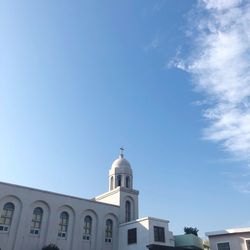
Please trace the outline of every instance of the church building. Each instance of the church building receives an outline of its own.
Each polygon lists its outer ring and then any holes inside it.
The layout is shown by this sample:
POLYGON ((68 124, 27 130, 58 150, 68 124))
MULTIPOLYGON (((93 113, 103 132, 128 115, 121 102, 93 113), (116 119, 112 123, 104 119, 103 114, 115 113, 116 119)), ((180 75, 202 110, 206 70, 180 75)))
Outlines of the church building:
POLYGON ((168 228, 169 221, 150 217, 138 218, 138 202, 139 191, 133 188, 133 172, 130 164, 124 157, 122 148, 119 158, 114 161, 109 172, 109 191, 92 199, 85 199, 38 189, 0 182, 0 250, 40 250, 45 246, 52 243, 58 246, 60 250, 137 250, 154 249, 174 249, 174 240, 172 232, 168 228))

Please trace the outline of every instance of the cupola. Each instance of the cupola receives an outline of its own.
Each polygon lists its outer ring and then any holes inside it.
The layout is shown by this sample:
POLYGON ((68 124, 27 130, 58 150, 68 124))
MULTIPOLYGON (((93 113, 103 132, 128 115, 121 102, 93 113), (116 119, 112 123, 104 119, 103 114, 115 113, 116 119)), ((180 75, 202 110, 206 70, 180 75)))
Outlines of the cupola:
POLYGON ((133 175, 131 166, 129 162, 124 157, 124 148, 121 147, 119 156, 112 164, 111 168, 109 172, 109 189, 110 191, 118 187, 122 187, 130 189, 132 189, 132 183, 133 175))

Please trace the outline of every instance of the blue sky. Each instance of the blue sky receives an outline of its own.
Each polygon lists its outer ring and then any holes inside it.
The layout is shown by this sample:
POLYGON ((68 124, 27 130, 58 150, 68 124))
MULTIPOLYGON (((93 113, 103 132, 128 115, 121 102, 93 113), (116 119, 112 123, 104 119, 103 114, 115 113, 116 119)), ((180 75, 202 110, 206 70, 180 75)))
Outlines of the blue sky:
POLYGON ((106 191, 108 187, 108 171, 113 161, 118 155, 121 144, 126 148, 125 155, 133 167, 135 188, 140 190, 140 216, 154 216, 170 220, 170 229, 176 234, 182 233, 184 226, 195 226, 202 232, 249 225, 250 184, 249 179, 250 140, 249 117, 250 78, 249 73, 250 32, 247 25, 250 8, 248 2, 237 0, 214 0, 194 1, 190 0, 114 1, 49 1, 14 0, 0 2, 0 157, 1 181, 13 183, 87 198, 91 198, 106 191))

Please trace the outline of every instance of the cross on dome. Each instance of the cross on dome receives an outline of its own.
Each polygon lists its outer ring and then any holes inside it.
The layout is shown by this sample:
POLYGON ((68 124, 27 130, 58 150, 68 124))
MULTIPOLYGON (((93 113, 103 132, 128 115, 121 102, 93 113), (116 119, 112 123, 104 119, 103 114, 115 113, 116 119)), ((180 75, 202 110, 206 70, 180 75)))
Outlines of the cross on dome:
POLYGON ((122 147, 124 146, 120 147, 120 158, 124 158, 124 147, 122 147))

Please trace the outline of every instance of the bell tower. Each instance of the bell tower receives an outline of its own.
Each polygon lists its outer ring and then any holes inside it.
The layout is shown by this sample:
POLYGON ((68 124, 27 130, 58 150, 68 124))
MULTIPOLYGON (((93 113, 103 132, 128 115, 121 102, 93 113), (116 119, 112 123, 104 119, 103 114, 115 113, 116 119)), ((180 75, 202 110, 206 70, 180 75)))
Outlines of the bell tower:
POLYGON ((95 197, 95 200, 103 202, 120 206, 121 215, 120 219, 120 223, 122 223, 138 219, 138 198, 139 192, 140 191, 133 189, 133 172, 130 164, 126 158, 125 160, 124 153, 124 149, 122 146, 120 149, 120 153, 117 159, 113 161, 113 162, 109 171, 109 191, 99 196, 95 197))

